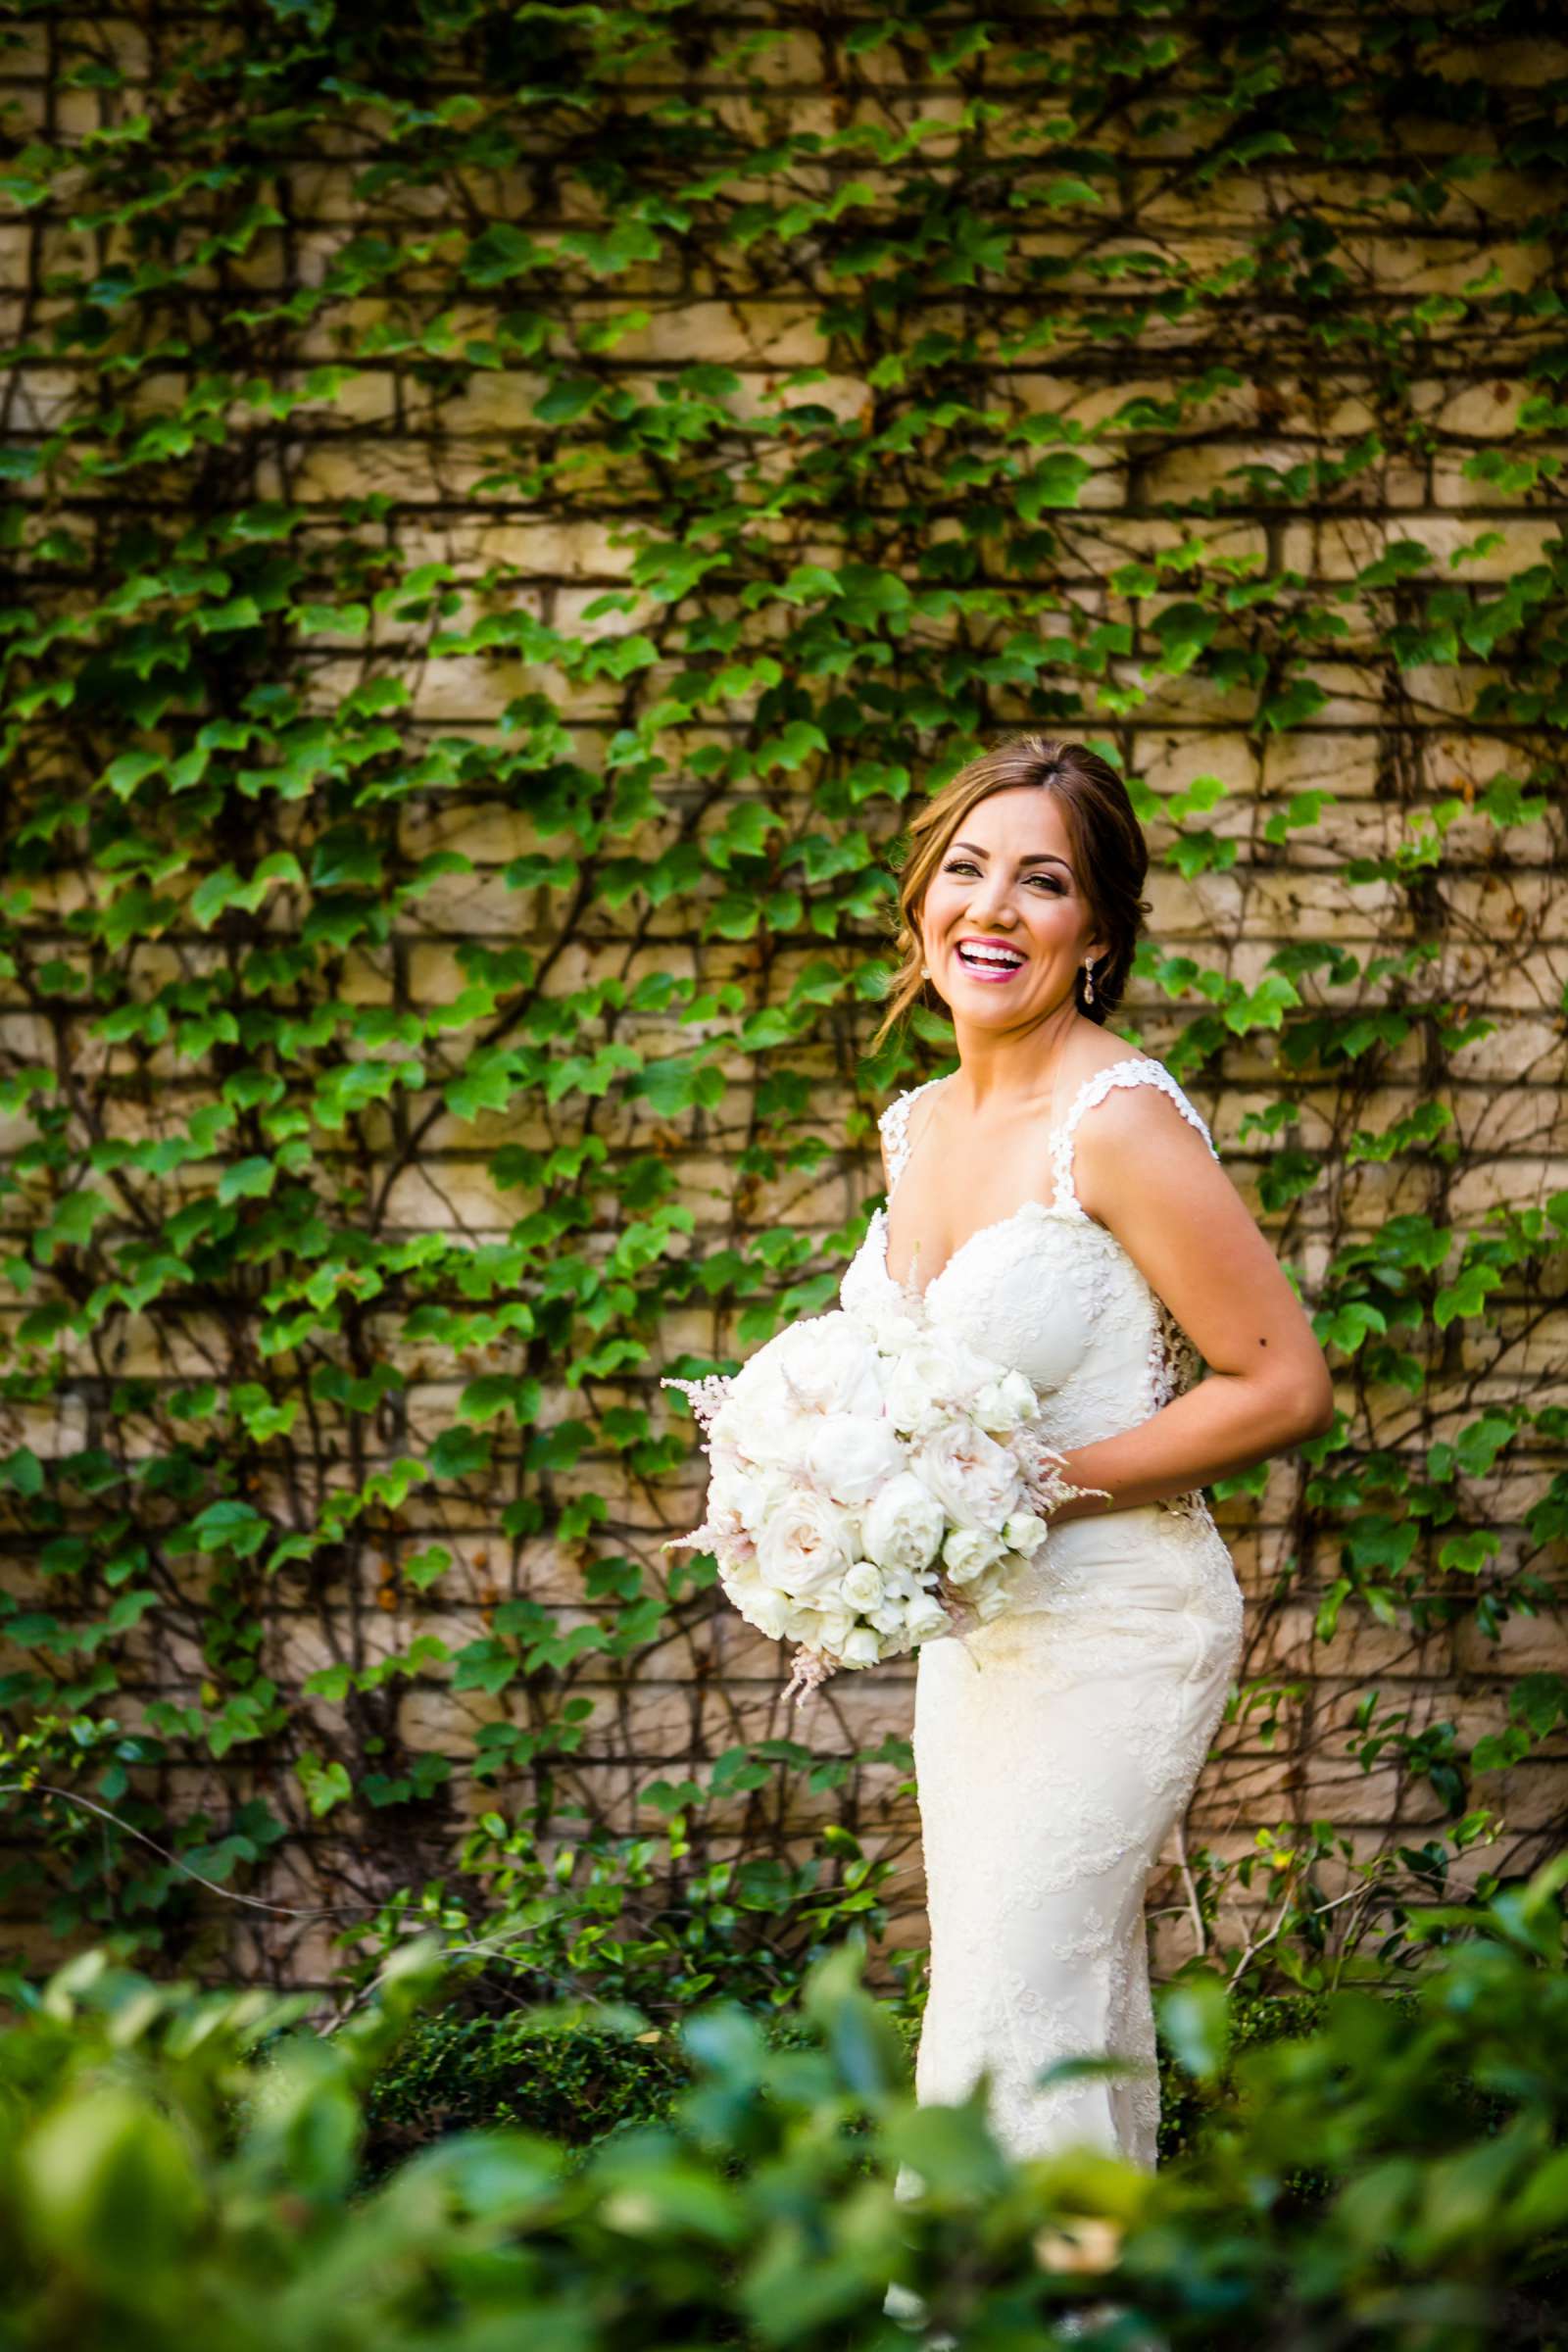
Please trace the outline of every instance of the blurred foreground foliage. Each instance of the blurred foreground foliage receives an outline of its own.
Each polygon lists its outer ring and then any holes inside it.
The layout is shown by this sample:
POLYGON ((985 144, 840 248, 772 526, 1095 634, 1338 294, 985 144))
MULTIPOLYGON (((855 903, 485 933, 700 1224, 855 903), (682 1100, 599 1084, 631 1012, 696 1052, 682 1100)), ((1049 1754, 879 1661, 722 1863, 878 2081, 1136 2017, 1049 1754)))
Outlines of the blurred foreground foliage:
MULTIPOLYGON (((569 2352, 739 2343, 767 2347, 907 2346, 911 2332, 882 2310, 891 2279, 921 2300, 931 2328, 977 2352, 1049 2346, 1069 2310, 1085 2342, 1217 2347, 1397 2346, 1415 2352, 1562 2343, 1555 2311, 1568 2278, 1568 2011, 1563 1902, 1568 1853, 1484 1906, 1431 1915, 1445 1940, 1397 1999, 1352 1987, 1324 1996, 1308 2033, 1234 2048, 1232 2001, 1219 1975, 1200 1969, 1160 1991, 1161 2034, 1194 2104, 1189 2146, 1153 2176, 1087 2150, 1015 2164, 988 2136, 979 2092, 961 2107, 915 2106, 904 2041, 850 1945, 815 1965, 792 2028, 728 2001, 696 2010, 681 2024, 666 2106, 574 2150, 531 2130, 461 2130, 373 2178, 366 2122, 416 2021, 447 1989, 439 1946, 416 1937, 392 1957, 368 1998, 324 2028, 308 2020, 308 1996, 159 1984, 89 1953, 38 1987, 15 1980, 0 2044, 0 2340, 22 2352, 193 2352, 331 2351, 569 2352), (901 2163, 919 2176, 915 2202, 894 2199, 901 2163)), ((541 2009, 532 2022, 542 2041, 573 2021, 541 2009)), ((629 2011, 618 2020, 629 2044, 646 2030, 629 2011)))

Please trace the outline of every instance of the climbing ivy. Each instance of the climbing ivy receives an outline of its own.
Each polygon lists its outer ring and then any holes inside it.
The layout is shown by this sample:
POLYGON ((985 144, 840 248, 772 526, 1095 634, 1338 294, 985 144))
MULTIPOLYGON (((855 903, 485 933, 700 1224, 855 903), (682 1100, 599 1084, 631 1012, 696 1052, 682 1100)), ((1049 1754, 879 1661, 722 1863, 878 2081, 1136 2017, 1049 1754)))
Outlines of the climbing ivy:
POLYGON ((1185 1854, 1176 1904, 1235 1972, 1316 1983, 1400 1955, 1402 1913, 1480 1845, 1486 1891, 1560 1838, 1561 1673, 1504 1674, 1511 1629, 1555 1607, 1568 1498, 1556 1304, 1568 1223, 1547 1123, 1566 1007, 1551 891, 1568 629, 1562 257, 1568 64, 1544 8, 1176 5, 710 8, 230 0, 112 17, 21 0, 7 42, 18 292, 6 469, 1 1056, 11 1908, 182 1960, 299 1970, 416 1887, 427 1919, 475 1818, 534 1838, 660 1823, 672 1878, 796 1852, 809 1821, 854 1911, 863 1833, 908 1855, 908 1745, 824 1712, 832 1754, 784 1734, 768 1655, 720 1630, 710 1562, 658 1548, 689 1520, 695 1431, 657 1380, 732 1365, 789 1319, 830 1306, 878 1180, 872 1119, 891 1091, 952 1060, 946 1019, 922 1009, 873 1050, 905 814, 998 734, 1028 724, 1090 740, 1124 771, 1155 854, 1155 913, 1122 1027, 1204 1097, 1329 1348, 1344 1408, 1331 1435, 1220 1490, 1240 1548, 1267 1490, 1266 1558, 1234 1712, 1235 1836, 1185 1854), (1351 1835, 1357 1763, 1388 1787, 1389 1852, 1351 1835), (1262 1924, 1227 1945, 1232 1896, 1262 1924))

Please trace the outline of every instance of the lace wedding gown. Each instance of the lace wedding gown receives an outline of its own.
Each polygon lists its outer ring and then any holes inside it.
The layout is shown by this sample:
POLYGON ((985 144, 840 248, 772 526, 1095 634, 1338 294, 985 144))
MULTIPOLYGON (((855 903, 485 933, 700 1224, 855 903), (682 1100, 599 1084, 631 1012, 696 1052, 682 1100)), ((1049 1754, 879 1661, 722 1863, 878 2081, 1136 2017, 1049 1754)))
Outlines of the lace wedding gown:
MULTIPOLYGON (((914 2079, 921 2104, 958 2102, 989 2068, 989 2112, 999 2143, 1020 2157, 1088 2142, 1152 2170, 1159 2110, 1144 1910, 1145 1882, 1172 1827, 1185 1812, 1239 1663, 1244 1603, 1229 1552, 1199 1491, 1174 1499, 1066 1522, 1052 1531, 1010 1611, 967 1637, 929 1641, 918 1649, 913 1743, 930 1924, 930 1983, 914 2079), (1060 2057, 1108 2053, 1140 2062, 1138 2072, 1037 2087, 1037 2076, 1060 2057)), ((858 1313, 901 1310, 1023 1371, 1044 1392, 1048 1443, 1064 1449, 1120 1434, 1145 1421, 1197 1376, 1198 1357, 1123 1248, 1081 1207, 1073 1189, 1074 1137, 1083 1118, 1116 1086, 1156 1085, 1214 1148, 1203 1122, 1163 1065, 1139 1054, 1100 1069, 1076 1093, 1051 1143, 1054 1194, 973 1233, 921 1293, 887 1268, 887 1209, 879 1209, 839 1289, 842 1306, 858 1313)), ((892 1195, 909 1157, 908 1116, 920 1087, 903 1092, 882 1113, 892 1195)), ((918 2179, 904 2168, 898 2194, 919 2194, 918 2179)))

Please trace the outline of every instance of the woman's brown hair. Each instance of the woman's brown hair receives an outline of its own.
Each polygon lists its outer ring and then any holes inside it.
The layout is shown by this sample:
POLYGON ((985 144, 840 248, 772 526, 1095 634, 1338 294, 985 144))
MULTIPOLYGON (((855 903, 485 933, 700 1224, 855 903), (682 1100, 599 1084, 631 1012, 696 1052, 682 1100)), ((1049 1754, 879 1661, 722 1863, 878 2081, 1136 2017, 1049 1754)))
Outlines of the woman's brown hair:
POLYGON ((1094 1002, 1084 1004, 1082 969, 1074 979, 1075 1004, 1086 1018, 1102 1024, 1121 1000, 1149 902, 1141 896, 1149 865, 1148 848, 1123 780, 1103 758, 1084 745, 1033 732, 1005 738, 966 764, 914 815, 907 829, 909 848, 900 875, 894 948, 901 961, 869 1052, 875 1053, 889 1032, 923 995, 922 952, 915 920, 932 878, 964 818, 979 802, 996 792, 1027 785, 1052 792, 1059 802, 1082 892, 1108 949, 1093 966, 1094 1002))

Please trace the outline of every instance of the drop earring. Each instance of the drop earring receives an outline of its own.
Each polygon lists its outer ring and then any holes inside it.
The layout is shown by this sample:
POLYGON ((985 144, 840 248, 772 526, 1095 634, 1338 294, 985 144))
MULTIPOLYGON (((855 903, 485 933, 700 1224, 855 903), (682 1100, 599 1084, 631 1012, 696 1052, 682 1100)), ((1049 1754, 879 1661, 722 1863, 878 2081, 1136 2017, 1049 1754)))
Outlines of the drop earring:
POLYGON ((930 968, 928 964, 922 963, 920 968, 921 978, 927 978, 930 976, 930 968))
POLYGON ((1093 973, 1093 959, 1086 959, 1084 966, 1084 1001, 1086 1004, 1093 1004, 1095 997, 1093 973))

